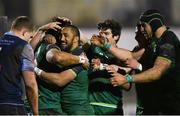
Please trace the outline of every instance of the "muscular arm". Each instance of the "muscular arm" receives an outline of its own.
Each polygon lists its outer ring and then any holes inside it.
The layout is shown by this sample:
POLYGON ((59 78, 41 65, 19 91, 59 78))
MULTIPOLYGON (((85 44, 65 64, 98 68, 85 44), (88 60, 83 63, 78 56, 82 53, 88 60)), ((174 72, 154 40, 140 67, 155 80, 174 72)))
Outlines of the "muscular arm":
POLYGON ((54 64, 58 64, 63 66, 67 66, 77 64, 79 64, 79 56, 73 55, 72 54, 57 50, 58 49, 52 49, 48 51, 46 55, 46 57, 47 61, 54 64))
POLYGON ((166 71, 167 71, 167 70, 170 66, 171 65, 171 61, 163 58, 161 57, 157 57, 157 58, 154 64, 153 68, 151 68, 141 73, 135 75, 131 75, 133 76, 133 81, 136 83, 150 82, 155 81, 159 79, 160 79, 161 75, 166 71))
MULTIPOLYGON (((171 61, 163 58, 162 57, 158 57, 155 62, 153 67, 143 72, 138 74, 132 75, 133 79, 132 82, 139 83, 143 83, 152 82, 157 80, 161 78, 161 77, 167 70, 170 66, 171 65, 171 61)), ((112 71, 108 71, 112 73, 113 78, 111 78, 111 82, 113 85, 114 86, 122 86, 124 84, 128 83, 127 79, 125 78, 126 77, 118 73, 116 73, 111 70, 112 71)))
POLYGON ((32 111, 34 115, 38 115, 38 89, 36 81, 34 72, 32 71, 24 71, 22 72, 23 76, 23 79, 25 84, 26 92, 27 97, 29 102, 32 109, 32 111))
POLYGON ((140 50, 136 52, 132 52, 132 55, 134 59, 138 60, 142 57, 143 53, 144 55, 145 49, 144 48, 140 49, 140 50))
POLYGON ((41 79, 49 83, 51 83, 61 87, 65 86, 66 84, 73 80, 76 76, 76 74, 73 70, 69 69, 62 72, 58 73, 50 73, 43 71, 41 72, 40 77, 41 79))
POLYGON ((117 48, 116 46, 112 46, 112 44, 108 51, 117 58, 122 61, 127 61, 125 60, 133 58, 133 56, 131 52, 127 50, 122 48, 117 48))

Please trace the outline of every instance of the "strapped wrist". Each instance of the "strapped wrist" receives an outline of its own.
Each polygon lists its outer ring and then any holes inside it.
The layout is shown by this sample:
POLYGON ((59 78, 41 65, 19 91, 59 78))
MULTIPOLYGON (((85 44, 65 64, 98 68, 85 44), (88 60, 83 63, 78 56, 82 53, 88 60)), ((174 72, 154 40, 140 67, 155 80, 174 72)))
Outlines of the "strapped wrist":
POLYGON ((86 62, 86 58, 85 57, 80 55, 79 58, 79 63, 81 63, 82 64, 86 62))
POLYGON ((42 71, 42 70, 36 67, 35 66, 34 71, 39 77, 41 75, 42 71))
POLYGON ((105 70, 107 66, 107 64, 100 63, 99 71, 100 70, 105 70))
POLYGON ((139 63, 138 67, 136 68, 140 71, 142 71, 142 64, 139 63))
POLYGON ((103 47, 103 49, 108 51, 110 49, 111 45, 112 44, 106 43, 105 43, 103 47))
POLYGON ((126 73, 125 77, 128 83, 132 83, 133 81, 133 77, 131 75, 127 74, 126 73))

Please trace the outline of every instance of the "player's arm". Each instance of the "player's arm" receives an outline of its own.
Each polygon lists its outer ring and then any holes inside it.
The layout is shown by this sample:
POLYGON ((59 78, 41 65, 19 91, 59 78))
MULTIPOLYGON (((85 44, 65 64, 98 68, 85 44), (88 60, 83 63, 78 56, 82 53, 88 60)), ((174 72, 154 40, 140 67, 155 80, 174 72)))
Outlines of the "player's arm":
POLYGON ((76 56, 78 55, 73 55, 69 53, 64 52, 57 49, 50 49, 46 54, 46 58, 49 63, 58 64, 64 66, 74 65, 77 64, 81 63, 85 65, 87 64, 89 67, 89 63, 87 57, 83 56, 85 55, 76 56))
POLYGON ((41 42, 43 37, 44 32, 45 32, 49 29, 55 29, 53 30, 61 29, 61 28, 58 24, 60 23, 58 22, 53 22, 46 24, 38 28, 33 37, 30 41, 31 42, 29 42, 33 49, 35 49, 39 42, 41 42))
POLYGON ((133 75, 132 78, 133 76, 133 81, 137 83, 146 82, 156 81, 156 80, 160 79, 163 74, 171 67, 173 63, 171 62, 175 61, 172 59, 175 59, 175 48, 173 42, 174 41, 169 41, 159 46, 159 55, 156 59, 154 63, 154 66, 151 68, 147 70, 142 73, 136 74, 138 75, 133 75))
POLYGON ((114 73, 112 74, 113 78, 111 79, 111 83, 115 86, 119 86, 129 82, 132 83, 130 82, 138 83, 142 83, 155 81, 160 79, 163 74, 167 71, 171 64, 171 61, 162 57, 158 57, 155 62, 153 67, 141 73, 130 76, 132 75, 128 75, 124 76, 123 75, 115 73, 111 71, 108 71, 114 73))
POLYGON ((134 75, 133 76, 133 82, 139 83, 146 82, 150 82, 155 81, 159 79, 160 79, 160 78, 167 70, 170 66, 171 65, 171 61, 167 59, 160 57, 158 57, 155 62, 153 68, 150 68, 150 69, 138 74, 134 75))
POLYGON ((26 95, 32 109, 32 111, 34 115, 38 115, 38 89, 36 81, 34 72, 32 71, 24 71, 22 72, 24 83, 25 83, 26 95))
POLYGON ((34 62, 33 64, 34 57, 33 50, 30 45, 26 45, 23 50, 22 54, 21 55, 21 63, 22 77, 24 81, 25 85, 26 95, 30 104, 30 105, 32 109, 32 111, 34 115, 38 115, 38 89, 35 77, 34 70, 34 62))
MULTIPOLYGON (((131 69, 130 68, 118 66, 113 64, 114 65, 108 65, 106 66, 106 70, 111 70, 118 73, 125 75, 127 72, 128 74, 131 69)), ((132 84, 131 83, 127 83, 120 86, 122 87, 122 88, 127 91, 131 89, 132 84)))
POLYGON ((133 56, 131 52, 129 50, 121 48, 117 48, 116 46, 109 44, 111 43, 106 43, 106 42, 105 38, 99 38, 99 37, 94 35, 91 39, 91 44, 101 47, 103 49, 108 51, 118 59, 122 61, 126 61, 126 59, 130 59, 134 57, 133 56))
POLYGON ((61 87, 65 86, 67 84, 75 78, 80 71, 82 71, 82 67, 80 66, 76 66, 78 67, 75 67, 71 69, 66 70, 59 73, 56 73, 46 72, 36 67, 35 70, 36 73, 40 78, 48 83, 51 83, 61 87))
POLYGON ((73 80, 76 76, 77 75, 73 73, 71 69, 69 69, 62 72, 58 73, 51 73, 43 71, 41 72, 40 77, 40 78, 48 83, 51 83, 61 87, 65 86, 66 84, 73 80))

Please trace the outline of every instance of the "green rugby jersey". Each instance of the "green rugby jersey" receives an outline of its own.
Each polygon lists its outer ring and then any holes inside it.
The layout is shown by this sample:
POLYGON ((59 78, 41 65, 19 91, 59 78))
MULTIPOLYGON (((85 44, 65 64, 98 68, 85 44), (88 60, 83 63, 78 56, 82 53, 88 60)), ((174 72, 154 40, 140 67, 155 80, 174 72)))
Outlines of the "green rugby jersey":
MULTIPOLYGON (((90 81, 89 86, 89 91, 90 103, 93 107, 95 112, 95 114, 99 115, 112 114, 123 114, 122 105, 122 89, 119 87, 113 87, 110 83, 109 79, 111 76, 106 70, 100 71, 92 71, 90 68, 88 76, 90 81)), ((110 54, 106 51, 104 51, 101 49, 97 47, 91 46, 89 51, 92 51, 86 54, 88 54, 88 58, 92 59, 93 58, 98 58, 100 59, 102 63, 110 64, 114 64, 118 63, 116 62, 117 60, 110 54)))
MULTIPOLYGON (((77 74, 76 75, 75 79, 73 80, 63 88, 61 96, 61 100, 62 106, 63 111, 67 113, 67 114, 80 115, 87 115, 94 114, 92 109, 89 103, 88 94, 88 79, 87 72, 86 70, 82 70, 77 74)), ((76 55, 80 55, 82 53, 82 49, 79 47, 72 51, 72 54, 76 55)))
MULTIPOLYGON (((61 89, 57 86, 52 84, 47 83, 39 78, 38 77, 36 78, 37 80, 39 92, 39 110, 43 109, 47 109, 54 108, 59 110, 57 111, 62 111, 61 108, 61 92, 60 94, 61 89)), ((60 49, 55 45, 49 45, 45 43, 41 43, 41 45, 40 45, 35 53, 36 60, 39 68, 47 72, 52 72, 59 73, 61 71, 61 67, 57 66, 53 64, 48 63, 46 60, 46 55, 47 51, 48 51, 53 48, 60 49)), ((61 112, 58 113, 61 114, 61 112)))

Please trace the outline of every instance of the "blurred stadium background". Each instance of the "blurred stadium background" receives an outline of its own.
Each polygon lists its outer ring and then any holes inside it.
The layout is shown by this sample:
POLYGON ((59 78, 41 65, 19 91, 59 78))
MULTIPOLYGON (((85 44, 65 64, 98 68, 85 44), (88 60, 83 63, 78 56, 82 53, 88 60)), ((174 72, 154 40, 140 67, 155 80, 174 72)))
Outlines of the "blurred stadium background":
MULTIPOLYGON (((82 32, 90 39, 91 35, 98 32, 96 28, 97 23, 106 19, 115 19, 123 26, 121 38, 118 44, 119 47, 126 48, 130 50, 137 44, 134 38, 135 34, 134 32, 136 23, 141 13, 142 12, 148 9, 156 9, 160 10, 162 14, 164 14, 166 20, 167 26, 170 26, 176 33, 180 38, 180 12, 179 14, 180 8, 180 0, 0 0, 0 19, 1 17, 0 24, 1 28, 0 29, 0 36, 4 30, 9 30, 9 25, 14 18, 21 15, 25 15, 31 17, 37 26, 44 24, 48 21, 54 16, 62 16, 67 17, 71 19, 75 25, 79 26, 82 32), (8 22, 4 22, 4 19, 8 19, 8 22)), ((124 107, 126 115, 135 115, 135 110, 136 94, 134 88, 129 92, 124 92, 124 107)))

